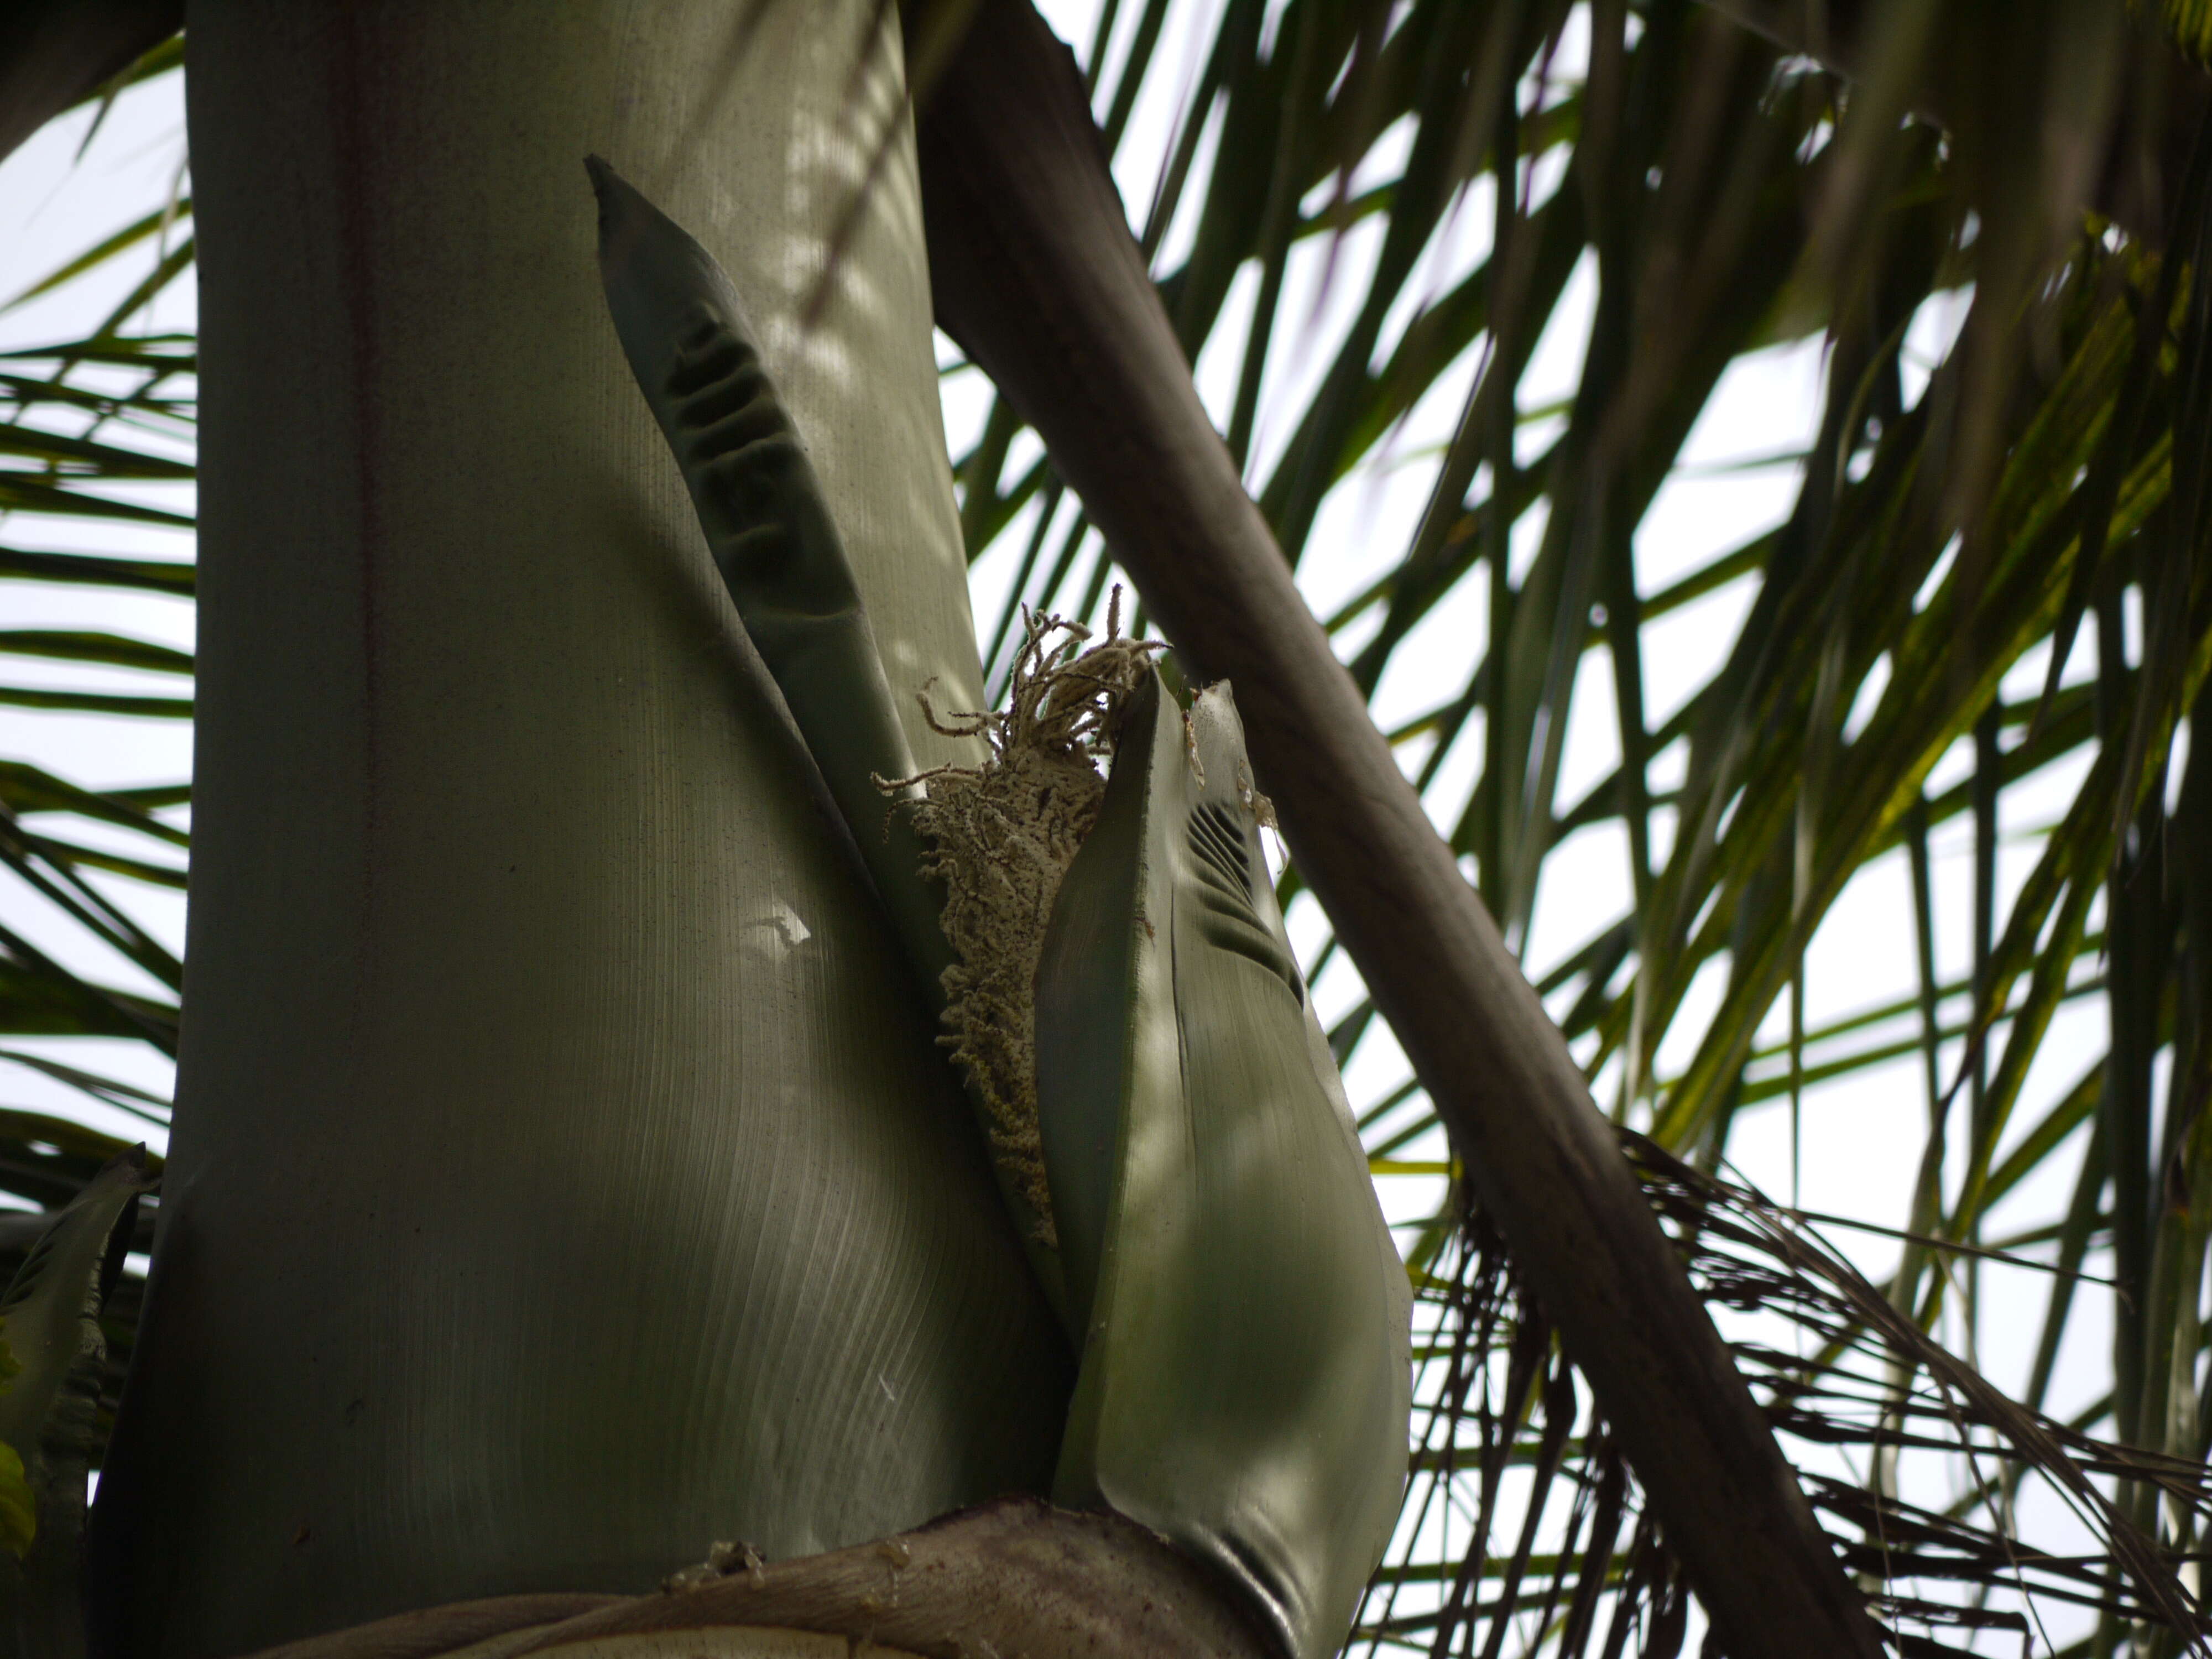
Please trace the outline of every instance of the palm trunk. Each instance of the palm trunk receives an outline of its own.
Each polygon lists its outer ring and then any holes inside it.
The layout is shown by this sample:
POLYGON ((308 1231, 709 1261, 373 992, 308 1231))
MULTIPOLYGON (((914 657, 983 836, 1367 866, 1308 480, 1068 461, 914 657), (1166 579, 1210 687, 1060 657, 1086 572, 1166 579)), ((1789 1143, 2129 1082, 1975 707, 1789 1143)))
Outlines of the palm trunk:
MULTIPOLYGON (((894 19, 874 4, 234 3, 191 15, 191 122, 203 270, 202 595, 190 1022, 148 1316, 94 1518, 94 1599, 111 1650, 199 1659, 471 1595, 641 1589, 726 1537, 783 1557, 881 1535, 990 1493, 1049 1483, 1069 1363, 854 858, 707 560, 684 493, 602 313, 584 154, 608 155, 697 230, 736 278, 839 517, 898 691, 939 676, 947 703, 974 707, 977 675, 928 343, 930 305, 894 19), (802 323, 832 243, 885 130, 890 147, 817 329, 802 323)), ((912 738, 926 761, 950 757, 915 714, 912 738)))

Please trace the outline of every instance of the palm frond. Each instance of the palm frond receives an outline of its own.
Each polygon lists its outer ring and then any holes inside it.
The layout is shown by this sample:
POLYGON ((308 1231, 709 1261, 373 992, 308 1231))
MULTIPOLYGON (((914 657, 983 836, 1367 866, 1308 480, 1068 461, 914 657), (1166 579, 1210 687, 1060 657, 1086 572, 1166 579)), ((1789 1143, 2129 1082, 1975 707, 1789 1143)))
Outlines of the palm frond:
MULTIPOLYGON (((47 718, 190 718, 191 656, 165 642, 118 632, 108 622, 118 601, 191 599, 187 487, 194 476, 193 337, 129 329, 149 300, 190 273, 189 199, 159 203, 119 233, 70 256, 12 302, 122 289, 123 303, 106 302, 106 324, 78 338, 11 344, 0 359, 0 592, 42 594, 41 616, 65 607, 82 624, 0 629, 0 697, 21 743, 47 718)), ((182 892, 190 832, 168 815, 190 803, 187 783, 120 789, 89 786, 25 759, 0 757, 0 862, 9 872, 0 908, 0 1073, 13 1090, 35 1084, 41 1109, 0 1109, 0 1272, 12 1273, 45 1228, 131 1139, 167 1130, 167 1100, 137 1079, 165 1073, 176 1041, 183 969, 143 896, 182 892)), ((125 1267, 102 1316, 107 1354, 100 1368, 101 1437, 128 1361, 144 1282, 136 1263, 125 1267)), ((173 39, 107 81, 94 125, 125 88, 180 70, 179 42, 173 39)), ((131 1249, 149 1246, 151 1206, 136 1224, 131 1249)))
MULTIPOLYGON (((1928 1335, 1798 1216, 1744 1186, 1702 1174, 1642 1137, 1625 1133, 1624 1146, 1709 1300, 1734 1315, 1734 1350, 1776 1429, 1811 1464, 1842 1451, 1857 1479, 1808 1469, 1808 1488, 1839 1554, 1855 1571, 1903 1653, 1958 1652, 1945 1638, 1990 1633, 2014 1645, 2051 1644, 2044 1609, 2055 1605, 2199 1636, 2212 1628, 2190 1588, 2193 1547, 2152 1542, 2109 1493, 2112 1476, 2147 1484, 2196 1528, 2212 1502, 2203 1464, 2102 1441, 2008 1399, 1928 1335), (1946 1468, 1948 1485, 1910 1498, 1881 1475, 1907 1453, 1946 1468), (1775 1346, 1777 1336, 1818 1339, 1811 1353, 1775 1346), (2032 1482, 2061 1500, 2037 1507, 2021 1499, 2032 1482)), ((1680 1564, 1500 1238, 1477 1208, 1466 1208, 1420 1293, 1431 1340, 1419 1358, 1414 1456, 1398 1560, 1376 1575, 1362 1612, 1354 1646, 1448 1652, 1486 1636, 1487 1650, 1569 1654, 1679 1651, 1687 1617, 1680 1564)))
MULTIPOLYGON (((1756 1249, 1759 1270, 1693 1255, 1711 1297, 1751 1296, 1773 1328, 1848 1342, 1782 1389, 1784 1347, 1738 1351, 1777 1420, 1861 1456, 1855 1476, 1808 1456, 1814 1498, 1902 1644, 2065 1647, 2083 1627, 2149 1652, 2198 1629, 2173 1572, 2201 1534, 2201 1492, 2158 1497, 2203 1449, 2199 967, 2195 814, 2207 767, 2166 757, 2198 707, 2207 639, 2200 590, 2196 250, 2204 197, 2185 163, 2204 88, 2143 21, 2041 7, 1999 26, 1918 5, 1841 8, 1836 39, 1792 34, 1797 8, 1689 6, 1331 7, 1295 0, 1277 16, 1220 6, 1139 226, 1162 298, 1191 359, 1235 365, 1211 407, 1285 552, 1331 564, 1327 625, 1364 691, 1412 673, 1439 693, 1385 729, 1495 914, 1525 941, 1551 882, 1577 880, 1595 830, 1627 861, 1632 904, 1544 977, 1547 1002, 1626 1121, 1648 1128, 1647 1192, 1693 1250, 1756 1249), (1881 1282, 1744 1188, 1710 1185, 1768 1103, 1832 1114, 1893 1066, 1914 1065, 1929 1098, 1919 1188, 1881 1282), (1826 398, 1784 520, 1689 573, 1650 581, 1644 529, 1670 483, 1703 471, 1685 446, 1735 366, 1824 335, 1826 398), (2057 1175, 2061 1209, 2010 1234, 2051 1279, 2025 1397, 2041 1404, 2062 1352, 2115 1382, 2107 1402, 2068 1428, 1995 1404, 1928 1333, 1944 1325, 1976 1351, 1986 1227, 2057 1175), (1897 935, 1920 988, 1803 1030, 1783 1023, 1810 951, 1869 874, 1903 854, 1919 875, 1897 935), (1409 536, 1346 553, 1323 504, 1380 491, 1424 403, 1459 410, 1420 462, 1429 494, 1409 536), (1699 599, 1749 592, 1741 626, 1703 642, 1703 687, 1669 710, 1649 700, 1658 625, 1699 599), (1934 915, 1962 892, 1928 850, 1971 831, 1987 942, 1968 973, 1937 963, 1934 915), (1954 1467, 1972 1445, 1990 1485, 1956 1516, 1898 1497, 1897 1468, 1954 1467), (2021 1530, 2021 1469, 2085 1504, 2096 1551, 2021 1530), (1538 340, 1562 327, 1587 338, 1572 398, 1522 391, 1538 340), (1614 769, 1559 800, 1569 728, 1611 726, 1614 769), (2010 104, 1975 107, 1962 77, 1975 50, 2016 66, 2010 104), (2053 1031, 2102 1011, 2112 1054, 2078 1057, 2053 1031), (2107 1299, 2123 1313, 2110 1354, 2074 1310, 2107 1299), (1963 307, 1967 323, 1928 362, 1926 320, 1963 307), (1879 1407, 1845 1435, 1832 1386, 1879 1407), (1588 707, 1590 665, 1611 670, 1611 709, 1588 707), (1449 605, 1480 620, 1450 636, 1424 629, 1449 605), (2069 1083, 2052 1094, 2038 1059, 2064 1053, 2069 1083), (1452 227, 1486 224, 1454 263, 1452 227)), ((1467 1207, 1411 1230, 1437 1320, 1424 1388, 1438 1424, 1510 1423, 1474 1450, 1416 1449, 1452 1480, 1417 1497, 1365 1615, 1374 1643, 1492 1652, 1571 1638, 1562 1650, 1670 1651, 1692 1620, 1680 1571, 1548 1334, 1516 1292, 1468 1288, 1510 1273, 1487 1224, 1467 1207), (1551 1472, 1506 1494, 1504 1468, 1551 1472)), ((1001 398, 957 465, 972 558, 1005 604, 1069 611, 1112 579, 1080 514, 1001 398)), ((1415 1084, 1384 1081, 1362 1110, 1370 1153, 1389 1170, 1449 1166, 1417 1152, 1441 1127, 1415 1084)), ((1388 1033, 1315 916, 1310 960, 1340 992, 1339 1056, 1401 1078, 1388 1033)), ((1109 80, 1110 22, 1086 61, 1102 113, 1136 98, 1109 80)))

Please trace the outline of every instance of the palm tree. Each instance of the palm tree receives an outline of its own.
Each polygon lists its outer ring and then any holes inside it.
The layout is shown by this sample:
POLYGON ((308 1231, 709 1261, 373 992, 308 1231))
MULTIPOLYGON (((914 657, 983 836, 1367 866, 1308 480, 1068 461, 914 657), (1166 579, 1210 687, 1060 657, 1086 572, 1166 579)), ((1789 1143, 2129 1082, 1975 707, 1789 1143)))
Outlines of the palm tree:
MULTIPOLYGON (((1134 249, 1098 162, 1084 89, 1018 8, 918 19, 910 52, 939 316, 1006 399, 957 466, 972 555, 1033 502, 1018 592, 1039 607, 1094 617, 1111 582, 1066 493, 1104 533, 1177 651, 1236 685, 1261 782, 1372 996, 1329 1034, 1340 1054, 1380 1030, 1379 1013, 1426 1086, 1372 1103, 1364 1127, 1385 1159, 1441 1116, 1465 1179, 1413 1253, 1424 1287, 1423 1387, 1408 1522, 1359 1629, 1366 1640, 1679 1644, 1692 1587, 1732 1652, 1867 1638, 1850 1566, 1877 1613, 1964 1640, 2029 1628, 2029 1615, 2081 1604, 2085 1641, 2162 1650, 2201 1618, 2172 1561, 2198 1547, 2204 1450, 2194 825, 2200 768, 2166 779, 2175 725, 2195 708, 2203 624, 2194 410, 2201 317, 2187 273, 2204 218, 2193 19, 2053 3, 2021 13, 1676 5, 1224 8, 1134 249), (1924 1068, 1929 1123, 1908 1238, 1888 1284, 1875 1286, 1792 1216, 1717 1175, 1751 1108, 1785 1100, 1794 1123, 1823 1076, 1913 1055, 1924 1068), (1637 526, 1729 364, 1777 340, 1826 333, 1828 403, 1787 523, 1659 592, 1634 559, 1637 526), (1509 939, 1526 936, 1553 849, 1576 828, 1617 823, 1633 902, 1540 986, 1571 1051, 1515 969, 1359 706, 1419 624, 1455 588, 1482 586, 1484 649, 1450 666, 1465 690, 1389 736, 1428 785, 1458 743, 1479 745, 1480 779, 1446 826, 1509 939), (1346 680, 1290 586, 1321 501, 1481 341, 1428 511, 1403 555, 1326 627, 1365 636, 1346 680), (1382 230, 1355 317, 1253 511, 1240 489, 1292 265, 1368 223, 1382 230), (1854 875, 1901 851, 1912 872, 1917 993, 1826 1030, 1807 1028, 1804 958, 1854 875), (2042 1250, 2054 1289, 2017 1405, 1930 1339, 1948 1320, 1972 1353, 1977 1261, 2042 1250), (1759 599, 1701 693, 1655 726, 1644 707, 1645 640, 1668 614, 1733 580, 1759 599), (1587 252, 1598 295, 1582 377, 1547 450, 1515 395, 1545 322, 1587 252), (2107 1398, 2069 1423, 2039 1416, 2095 1259, 2119 1281, 2107 1398), (1620 766, 1579 803, 1558 799, 1561 751, 1585 659, 1609 665, 1620 766), (2018 1121, 2055 1010, 2101 994, 2111 1051, 2037 1120, 2018 1121), (2004 804, 2069 756, 2089 763, 2016 896, 1999 890, 2004 804), (1972 971, 1937 974, 1931 837, 1972 825, 1972 971), (1497 179, 1490 259, 1455 289, 1418 288, 1425 248, 1474 179, 1497 179), (1257 261, 1224 446, 1191 393, 1187 365, 1224 325, 1231 279, 1257 261), (1746 1334, 1746 1390, 1689 1287, 1791 1318, 1818 1340, 1802 1352, 1746 1334), (2037 1169, 2072 1170, 2072 1200, 2049 1226, 2006 1239, 1984 1230, 2037 1169), (1929 298, 1972 286, 1960 342, 1922 385, 1904 348, 1929 298), (1768 1425, 1867 1454, 1852 1479, 1786 1477, 1768 1425), (2038 1549, 2033 1492, 2060 1494, 2102 1542, 2038 1549), (1952 1501, 1913 1484, 1913 1460, 1966 1447, 1973 1474, 1952 1501), (1161 246, 1186 199, 1198 233, 1187 259, 1151 283, 1139 254, 1161 246), (1413 137, 1386 183, 1356 191, 1356 166, 1396 123, 1413 137), (1646 1133, 1622 1160, 1582 1079, 1646 1133), (1589 28, 1587 70, 1555 76, 1565 30, 1589 28), (1510 557, 1513 528, 1540 501, 1534 562, 1510 557), (1049 458, 1008 476, 1024 420, 1049 458), (1690 988, 1709 963, 1726 980, 1715 1012, 1690 988)), ((233 1164, 259 1164, 264 1213, 304 1212, 334 1166, 364 1194, 402 1192, 434 1159, 422 1203, 444 1248, 545 1225, 482 1160, 466 1126, 340 1152, 325 1131, 303 1168, 258 1123, 233 1164)), ((681 1477, 640 1474, 700 1453, 696 1426, 569 1429, 592 1447, 608 1534, 656 1559, 697 1548, 681 1477)), ((204 1359, 224 1381, 138 1434, 171 1448, 226 1415, 240 1442, 318 1404, 314 1389, 253 1382, 266 1351, 204 1359)), ((163 1016, 19 952, 15 1030, 162 1032, 163 1016)), ((402 249, 392 216, 349 234, 388 236, 429 323, 470 291, 468 237, 434 234, 402 249)), ((420 1006, 395 1038, 459 1026, 557 1052, 561 1017, 525 994, 483 1008, 420 1006)), ((1109 146, 1126 130, 1167 9, 1139 9, 1110 94, 1090 71, 1109 146)), ((311 329, 262 367, 264 413, 357 343, 311 329)), ((45 473, 19 488, 133 474, 114 447, 28 441, 45 473)), ((332 51, 344 99, 396 95, 404 42, 332 51)), ((313 1212, 307 1247, 404 1266, 410 1242, 313 1212)), ((16 811, 67 805, 163 827, 148 802, 11 782, 16 811)), ((281 1341, 321 1311, 203 1279, 281 1341)), ((846 1518, 763 1541, 773 1553, 862 1538, 920 1516, 846 1518)), ((280 1584, 316 1542, 310 1515, 254 1534, 280 1584)), ((26 1152, 26 1196, 57 1203, 88 1169, 26 1152)), ((447 912, 499 902, 477 872, 425 867, 447 912)), ((550 1541, 497 1588, 580 1588, 550 1541)), ((1059 1432, 996 1398, 971 1401, 1012 1444, 1059 1432)), ((21 858, 65 884, 85 866, 66 842, 25 839, 21 858)), ((301 1284, 356 1291, 389 1274, 295 1263, 301 1284)), ((480 698, 450 696, 406 729, 486 719, 480 698)), ((194 927, 222 891, 221 853, 202 848, 194 927)), ((79 897, 109 942, 149 957, 125 919, 79 897)), ((418 936, 387 982, 441 982, 418 936)), ((140 366, 157 397, 161 343, 94 347, 140 366)), ((120 567, 40 565, 21 574, 176 580, 120 567)), ((203 114, 195 175, 204 191, 226 142, 203 114)), ((204 749, 200 823, 210 848, 221 770, 204 749)), ((941 1489, 947 1504, 996 1482, 1039 1488, 1008 1467, 941 1489)), ((438 623, 498 613, 490 600, 422 606, 438 623)), ((708 1299, 672 1287, 665 1317, 696 1326, 708 1299)), ((219 513, 220 422, 210 412, 208 510, 219 513)), ((342 1462, 343 1429, 282 1431, 342 1462)), ((836 1485, 835 1447, 808 1438, 805 1467, 836 1485)), ((265 854, 313 861, 332 849, 278 836, 265 854)), ((551 360, 517 347, 499 356, 520 380, 551 360)), ((259 201, 275 246, 313 248, 259 201)), ((516 1375, 482 1332, 468 1363, 516 1375)), ((609 1276, 586 1251, 570 1266, 586 1291, 609 1276)))

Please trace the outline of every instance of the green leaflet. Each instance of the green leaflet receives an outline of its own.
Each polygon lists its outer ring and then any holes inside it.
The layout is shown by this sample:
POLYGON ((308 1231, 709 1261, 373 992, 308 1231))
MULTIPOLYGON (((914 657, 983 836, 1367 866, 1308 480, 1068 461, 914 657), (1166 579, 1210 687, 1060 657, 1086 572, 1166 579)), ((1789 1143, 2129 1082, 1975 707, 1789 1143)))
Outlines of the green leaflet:
POLYGON ((112 1158, 40 1237, 0 1301, 0 1349, 9 1366, 0 1403, 0 1542, 15 1559, 0 1563, 0 1654, 64 1654, 82 1651, 80 1574, 87 1471, 96 1444, 100 1368, 106 1352, 98 1315, 121 1268, 137 1200, 148 1188, 145 1149, 140 1146, 112 1158))
POLYGON ((35 1476, 42 1445, 51 1444, 72 1374, 85 1356, 102 1347, 96 1321, 110 1281, 118 1269, 137 1199, 148 1188, 146 1150, 137 1146, 111 1158, 38 1239, 0 1301, 0 1342, 9 1360, 6 1387, 0 1389, 0 1441, 28 1455, 35 1476))
MULTIPOLYGON (((22 1459, 14 1447, 0 1442, 0 1546, 20 1560, 28 1551, 36 1535, 36 1504, 27 1479, 22 1459)), ((0 1394, 6 1394, 22 1369, 3 1337, 0 1335, 0 1394)))
POLYGON ((2199 64, 2212 63, 2212 4, 2206 0, 2165 0, 2163 9, 2166 21, 2174 41, 2185 55, 2199 64))
POLYGON ((12 1446, 0 1443, 0 1545, 20 1561, 28 1552, 36 1536, 36 1504, 26 1476, 22 1459, 12 1446))
POLYGON ((1344 1638, 1363 1585, 1389 1540, 1401 1497, 1409 1401, 1409 1285, 1378 1210, 1337 1073, 1299 976, 1267 875, 1240 724, 1226 685, 1200 693, 1186 723, 1156 673, 1131 698, 1103 809, 1061 886, 1040 963, 1036 1012, 1040 1126, 1072 1300, 1086 1339, 1054 1493, 1062 1504, 1108 1504, 1212 1563, 1241 1585, 1295 1659, 1325 1659, 1344 1638))

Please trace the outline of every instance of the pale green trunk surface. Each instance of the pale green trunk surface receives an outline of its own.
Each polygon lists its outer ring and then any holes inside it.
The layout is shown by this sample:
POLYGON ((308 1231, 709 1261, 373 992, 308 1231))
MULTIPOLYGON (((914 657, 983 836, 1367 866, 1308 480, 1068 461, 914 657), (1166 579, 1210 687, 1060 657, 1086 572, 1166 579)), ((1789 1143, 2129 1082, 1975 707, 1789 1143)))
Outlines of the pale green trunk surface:
MULTIPOLYGON (((540 1589, 641 1590, 720 1537, 789 1557, 889 1533, 995 1492, 1048 1484, 1069 1365, 894 948, 708 562, 688 500, 603 313, 583 155, 605 153, 692 227, 737 281, 839 519, 898 696, 941 675, 940 707, 973 706, 977 678, 928 342, 929 305, 894 23, 873 3, 383 5, 264 1, 196 8, 190 20, 191 119, 204 319, 202 634, 190 1013, 149 1316, 96 1520, 96 1600, 124 1651, 204 1659, 443 1601, 540 1589), (885 124, 894 143, 819 330, 798 318, 885 124), (872 19, 888 27, 849 106, 855 59, 872 19)), ((909 724, 925 763, 951 757, 915 712, 909 724)))

